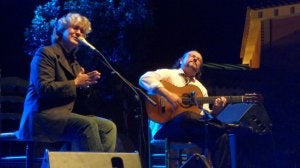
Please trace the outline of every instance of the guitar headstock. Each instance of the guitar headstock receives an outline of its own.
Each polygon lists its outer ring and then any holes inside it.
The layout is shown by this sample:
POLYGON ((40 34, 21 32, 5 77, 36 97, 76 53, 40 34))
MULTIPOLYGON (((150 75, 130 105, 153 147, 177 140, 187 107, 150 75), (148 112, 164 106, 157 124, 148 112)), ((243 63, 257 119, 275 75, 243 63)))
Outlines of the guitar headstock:
POLYGON ((264 99, 262 95, 261 94, 253 93, 246 93, 243 97, 243 102, 256 103, 262 103, 264 99))

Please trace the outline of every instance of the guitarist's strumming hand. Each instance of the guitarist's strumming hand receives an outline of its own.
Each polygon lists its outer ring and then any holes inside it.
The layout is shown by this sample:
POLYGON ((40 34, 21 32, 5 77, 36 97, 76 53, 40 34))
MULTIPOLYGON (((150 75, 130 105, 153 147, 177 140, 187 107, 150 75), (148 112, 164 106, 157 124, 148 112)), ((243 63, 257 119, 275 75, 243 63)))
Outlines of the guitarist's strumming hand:
POLYGON ((182 100, 179 96, 175 94, 170 92, 169 96, 165 98, 167 99, 169 103, 171 103, 172 106, 174 110, 179 106, 182 104, 182 100))
POLYGON ((226 98, 222 96, 222 97, 217 98, 215 99, 214 104, 212 110, 212 114, 217 115, 222 111, 227 102, 227 99, 226 98))
POLYGON ((171 104, 173 109, 175 110, 178 106, 182 105, 182 101, 181 97, 176 94, 169 91, 165 88, 164 87, 160 87, 156 89, 155 92, 160 95, 167 99, 167 101, 171 104))

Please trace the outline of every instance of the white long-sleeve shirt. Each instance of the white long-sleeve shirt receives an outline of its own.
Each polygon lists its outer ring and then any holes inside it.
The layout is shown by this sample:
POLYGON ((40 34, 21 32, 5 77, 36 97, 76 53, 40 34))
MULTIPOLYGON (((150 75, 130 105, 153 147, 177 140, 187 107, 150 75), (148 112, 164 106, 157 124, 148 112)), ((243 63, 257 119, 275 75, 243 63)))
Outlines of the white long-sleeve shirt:
MULTIPOLYGON (((153 94, 153 92, 156 88, 163 87, 163 84, 160 82, 163 81, 168 82, 178 87, 183 87, 187 85, 194 85, 198 87, 201 91, 203 97, 208 97, 207 89, 203 86, 203 84, 199 82, 196 78, 193 78, 188 84, 182 74, 184 74, 183 70, 181 69, 159 69, 155 71, 149 71, 142 75, 139 80, 139 85, 149 92, 149 94, 153 94)), ((162 126, 162 124, 154 122, 155 121, 150 120, 149 125, 149 126, 151 130, 151 136, 153 137, 156 133, 162 126)), ((203 104, 203 109, 208 110, 206 111, 211 111, 209 108, 209 104, 203 104)))

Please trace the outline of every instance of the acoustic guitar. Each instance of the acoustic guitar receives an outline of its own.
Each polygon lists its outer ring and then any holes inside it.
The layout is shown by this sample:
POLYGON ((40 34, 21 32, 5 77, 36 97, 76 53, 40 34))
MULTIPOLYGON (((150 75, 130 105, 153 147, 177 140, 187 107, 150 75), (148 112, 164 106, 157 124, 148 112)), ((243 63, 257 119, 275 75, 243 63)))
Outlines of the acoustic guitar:
MULTIPOLYGON (((162 96, 156 94, 154 95, 148 95, 157 103, 154 105, 150 102, 146 100, 146 109, 148 117, 152 120, 159 123, 164 123, 170 120, 181 113, 187 111, 194 112, 200 114, 201 110, 198 106, 206 103, 213 104, 216 98, 221 96, 203 97, 201 90, 197 86, 193 85, 187 85, 183 87, 179 87, 175 86, 169 82, 161 81, 164 87, 169 91, 176 94, 182 98, 182 105, 177 107, 176 109, 173 109, 171 104, 162 96)), ((227 103, 246 102, 252 103, 259 102, 263 99, 261 95, 254 93, 247 94, 240 96, 223 96, 227 98, 227 103)))

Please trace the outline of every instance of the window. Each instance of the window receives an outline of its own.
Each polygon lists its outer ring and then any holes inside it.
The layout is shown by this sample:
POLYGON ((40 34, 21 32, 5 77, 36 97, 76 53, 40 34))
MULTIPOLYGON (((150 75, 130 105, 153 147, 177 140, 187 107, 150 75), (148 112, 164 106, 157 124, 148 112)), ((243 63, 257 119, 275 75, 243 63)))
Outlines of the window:
POLYGON ((293 5, 290 9, 290 14, 295 14, 295 7, 293 5))
POLYGON ((264 12, 260 11, 258 13, 258 18, 262 18, 263 17, 263 13, 264 12))
POLYGON ((274 11, 274 16, 278 16, 279 12, 278 8, 277 10, 276 8, 274 11))

